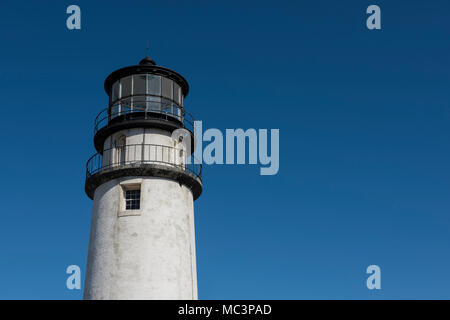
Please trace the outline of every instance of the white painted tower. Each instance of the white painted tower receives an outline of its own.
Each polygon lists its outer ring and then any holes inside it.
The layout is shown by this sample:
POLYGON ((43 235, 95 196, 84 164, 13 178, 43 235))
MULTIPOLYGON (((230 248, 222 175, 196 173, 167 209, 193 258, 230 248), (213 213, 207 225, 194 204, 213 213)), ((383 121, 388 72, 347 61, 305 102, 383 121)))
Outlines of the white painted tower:
POLYGON ((84 299, 197 299, 197 289, 194 220, 194 201, 202 193, 201 165, 187 164, 194 146, 193 119, 183 106, 189 89, 187 81, 177 72, 157 65, 147 56, 138 65, 126 67, 115 71, 106 78, 104 87, 109 97, 109 105, 95 119, 94 145, 98 152, 88 160, 85 189, 87 194, 93 201, 92 218, 84 294, 84 299), (183 135, 172 138, 174 130, 185 129, 184 139, 189 139, 190 144, 182 143, 183 135))

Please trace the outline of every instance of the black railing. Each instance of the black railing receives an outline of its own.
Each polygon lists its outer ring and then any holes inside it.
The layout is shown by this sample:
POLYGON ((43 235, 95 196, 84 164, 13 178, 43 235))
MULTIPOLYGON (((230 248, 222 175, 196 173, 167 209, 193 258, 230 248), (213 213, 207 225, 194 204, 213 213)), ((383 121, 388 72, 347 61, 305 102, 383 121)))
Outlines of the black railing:
POLYGON ((184 108, 179 106, 174 102, 164 98, 147 95, 138 95, 122 99, 114 103, 114 104, 103 110, 96 116, 94 126, 94 134, 112 122, 116 121, 136 119, 156 119, 170 121, 178 121, 187 129, 193 132, 194 120, 191 114, 187 112, 184 108))
POLYGON ((142 164, 159 164, 180 169, 188 172, 201 180, 202 174, 202 168, 201 164, 193 163, 193 156, 187 157, 183 149, 163 145, 153 144, 130 144, 132 145, 119 146, 104 150, 103 154, 97 153, 92 156, 87 162, 86 167, 86 179, 100 172, 119 169, 126 167, 128 168, 134 166, 138 167, 142 164), (187 159, 191 159, 191 163, 186 163, 187 159))

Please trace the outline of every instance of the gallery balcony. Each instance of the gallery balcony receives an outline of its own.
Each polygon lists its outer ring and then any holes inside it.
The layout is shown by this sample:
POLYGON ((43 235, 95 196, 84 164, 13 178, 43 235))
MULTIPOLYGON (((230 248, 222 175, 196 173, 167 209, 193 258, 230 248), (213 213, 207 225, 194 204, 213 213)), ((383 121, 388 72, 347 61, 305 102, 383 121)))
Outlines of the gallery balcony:
POLYGON ((195 199, 200 196, 202 189, 202 165, 194 163, 192 155, 188 158, 184 149, 164 145, 150 144, 132 144, 123 146, 107 149, 100 153, 96 153, 87 161, 86 168, 86 180, 85 189, 87 194, 93 199, 95 189, 104 182, 122 177, 131 176, 151 176, 167 178, 176 180, 190 188, 193 193, 195 199), (192 163, 187 163, 190 157, 192 163))
POLYGON ((108 136, 120 130, 139 127, 160 128, 164 130, 172 131, 179 128, 183 128, 187 130, 191 133, 192 141, 191 145, 194 146, 194 120, 191 114, 177 104, 168 99, 146 95, 140 96, 133 96, 129 98, 120 100, 102 111, 96 116, 94 124, 94 144, 97 151, 102 152, 104 142, 108 136))

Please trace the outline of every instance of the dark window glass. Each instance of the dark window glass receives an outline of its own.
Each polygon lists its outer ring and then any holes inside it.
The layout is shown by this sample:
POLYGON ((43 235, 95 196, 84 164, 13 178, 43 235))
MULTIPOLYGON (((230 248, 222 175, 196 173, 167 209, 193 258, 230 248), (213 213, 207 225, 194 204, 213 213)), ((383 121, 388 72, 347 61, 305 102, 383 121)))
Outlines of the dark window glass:
POLYGON ((148 89, 147 89, 149 94, 160 96, 161 94, 161 78, 160 76, 150 75, 151 74, 147 75, 147 83, 148 89))
POLYGON ((126 210, 139 210, 140 208, 140 189, 136 190, 126 190, 125 192, 126 210))
POLYGON ((141 95, 146 94, 146 75, 134 75, 133 78, 133 95, 141 95))
POLYGON ((128 76, 128 77, 123 78, 119 81, 121 81, 122 90, 121 97, 126 97, 131 95, 131 90, 132 76, 128 76))
POLYGON ((121 100, 120 107, 120 115, 130 113, 132 110, 132 100, 131 98, 128 98, 121 100))
POLYGON ((164 100, 162 104, 162 113, 173 114, 173 102, 166 100, 164 100))
POLYGON ((162 77, 162 96, 166 98, 172 99, 173 97, 173 81, 169 79, 162 77))
POLYGON ((160 97, 148 96, 146 98, 147 104, 146 102, 147 111, 155 111, 160 112, 161 110, 161 99, 160 97))
POLYGON ((125 136, 120 136, 116 141, 117 156, 117 160, 118 164, 123 165, 126 163, 126 140, 125 136))
POLYGON ((173 86, 173 100, 179 105, 181 105, 180 90, 181 92, 180 86, 176 83, 174 81, 173 86))
POLYGON ((118 81, 114 83, 112 87, 111 97, 111 101, 113 102, 117 100, 119 97, 120 90, 120 86, 119 81, 118 81))
POLYGON ((119 105, 119 104, 113 104, 115 105, 111 106, 110 114, 111 118, 112 118, 116 117, 119 113, 120 110, 119 105))

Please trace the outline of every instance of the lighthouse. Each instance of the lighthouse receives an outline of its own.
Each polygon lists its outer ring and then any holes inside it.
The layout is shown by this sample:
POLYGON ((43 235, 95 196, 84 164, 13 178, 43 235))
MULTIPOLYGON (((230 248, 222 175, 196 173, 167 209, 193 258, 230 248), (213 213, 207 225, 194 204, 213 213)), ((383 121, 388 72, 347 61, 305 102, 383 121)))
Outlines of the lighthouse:
POLYGON ((137 64, 119 69, 111 73, 104 82, 104 88, 108 96, 108 106, 97 115, 94 126, 94 145, 97 152, 87 161, 85 189, 86 193, 93 201, 93 205, 84 294, 84 299, 197 299, 197 285, 194 217, 194 202, 202 193, 202 167, 191 160, 194 147, 193 118, 186 110, 184 101, 189 91, 189 85, 185 78, 173 70, 157 65, 148 55, 137 64))

